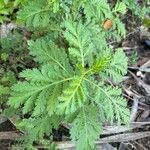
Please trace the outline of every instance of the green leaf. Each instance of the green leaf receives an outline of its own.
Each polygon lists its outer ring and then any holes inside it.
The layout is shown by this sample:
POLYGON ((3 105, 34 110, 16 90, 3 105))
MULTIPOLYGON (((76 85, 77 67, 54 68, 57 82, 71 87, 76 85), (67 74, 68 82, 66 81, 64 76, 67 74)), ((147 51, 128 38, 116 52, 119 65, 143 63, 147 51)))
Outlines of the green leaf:
POLYGON ((25 143, 32 144, 33 144, 33 141, 43 139, 43 137, 45 133, 48 134, 52 133, 53 128, 54 129, 57 129, 59 125, 61 120, 59 116, 54 115, 50 117, 48 116, 44 113, 43 115, 37 118, 32 118, 24 119, 20 122, 16 126, 24 131, 24 129, 28 129, 27 132, 27 136, 31 137, 30 138, 29 140, 25 135, 25 143))
POLYGON ((100 77, 101 75, 104 76, 106 78, 108 77, 106 76, 112 77, 112 79, 116 82, 120 82, 125 74, 127 73, 127 56, 126 58, 125 54, 122 49, 117 49, 111 60, 109 67, 108 66, 104 72, 104 75, 103 73, 101 74, 100 72, 100 77))
POLYGON ((47 107, 46 103, 47 105, 48 96, 47 96, 49 91, 50 90, 46 89, 42 91, 41 91, 39 95, 38 94, 35 104, 34 112, 33 110, 32 116, 38 116, 44 113, 46 109, 46 105, 47 107))
POLYGON ((52 91, 54 91, 48 95, 47 107, 47 111, 49 115, 50 116, 54 114, 56 111, 57 113, 57 108, 59 104, 59 99, 58 98, 61 94, 62 93, 63 85, 61 84, 59 84, 55 86, 52 91))
POLYGON ((5 87, 2 85, 0 85, 0 96, 2 96, 10 93, 10 91, 9 87, 5 87))
POLYGON ((27 69, 23 71, 20 73, 20 77, 22 77, 26 79, 27 81, 38 82, 44 83, 47 82, 52 82, 56 80, 56 78, 63 78, 65 74, 58 66, 53 66, 55 65, 46 64, 48 65, 43 65, 41 69, 42 70, 36 69, 38 68, 31 69, 27 69))
POLYGON ((125 14, 126 12, 126 4, 123 2, 117 2, 114 9, 113 8, 113 12, 118 12, 122 14, 125 14))
POLYGON ((18 6, 18 4, 20 4, 22 0, 15 0, 14 3, 14 7, 18 6))
POLYGON ((65 114, 69 114, 75 112, 78 108, 82 107, 86 99, 85 94, 85 87, 83 87, 82 83, 83 79, 82 75, 81 77, 77 77, 72 81, 71 81, 69 86, 64 90, 62 95, 59 98, 60 103, 58 107, 59 109, 58 113, 59 112, 65 112, 65 114))
POLYGON ((142 20, 144 21, 143 22, 144 26, 148 27, 149 29, 150 25, 150 19, 146 18, 142 20))
POLYGON ((112 57, 109 49, 107 49, 107 50, 103 52, 103 55, 102 52, 101 52, 100 56, 97 56, 97 60, 91 65, 93 66, 90 66, 89 71, 90 69, 93 74, 102 72, 103 71, 109 67, 111 62, 112 57))
POLYGON ((112 123, 116 121, 117 121, 118 125, 120 125, 122 123, 128 124, 129 122, 129 118, 130 114, 128 109, 127 108, 127 102, 122 96, 122 90, 117 87, 105 86, 104 84, 100 85, 97 85, 95 82, 88 79, 84 79, 92 86, 94 86, 95 90, 95 95, 94 100, 98 105, 101 111, 105 114, 105 118, 112 123))
POLYGON ((95 144, 94 143, 99 137, 101 130, 101 125, 100 120, 99 120, 97 115, 98 111, 95 107, 88 106, 88 107, 83 108, 82 107, 78 113, 77 117, 73 120, 71 131, 70 130, 72 140, 75 142, 77 147, 75 148, 78 150, 90 150, 95 148, 95 144))
POLYGON ((114 27, 113 28, 117 30, 118 34, 122 36, 123 37, 125 37, 126 33, 125 26, 121 21, 120 19, 116 17, 114 20, 114 26, 113 24, 114 27))
POLYGON ((79 22, 80 23, 75 22, 67 21, 65 22, 66 32, 65 30, 64 35, 66 39, 69 43, 70 44, 70 48, 68 49, 70 56, 76 60, 77 60, 77 63, 81 63, 83 67, 84 67, 86 63, 90 62, 92 53, 93 51, 93 44, 91 43, 90 34, 88 30, 86 30, 86 26, 79 22))
MULTIPOLYGON (((59 69, 60 70, 55 70, 53 67, 49 68, 49 65, 45 66, 44 65, 40 71, 34 70, 36 69, 23 71, 23 73, 21 73, 21 76, 27 79, 29 81, 20 82, 12 87, 13 92, 12 95, 9 100, 8 103, 11 107, 17 108, 24 104, 23 111, 25 114, 33 109, 33 114, 38 116, 48 108, 51 107, 46 105, 48 102, 50 93, 53 93, 53 90, 55 90, 55 86, 62 84, 68 81, 73 79, 73 77, 69 77, 66 75, 65 77, 65 73, 63 70, 59 69), (30 75, 28 74, 29 72, 30 74, 30 75), (34 108, 31 107, 36 107, 34 108), (62 71, 62 75, 61 73, 62 71)), ((53 97, 56 99, 50 99, 53 101, 57 100, 58 97, 53 97)), ((58 92, 60 92, 60 89, 58 89, 58 92)))
POLYGON ((92 0, 91 2, 87 1, 83 6, 85 15, 86 15, 87 19, 91 20, 92 19, 96 21, 97 22, 98 22, 102 23, 105 19, 113 17, 112 16, 112 15, 109 4, 108 4, 107 0, 92 0))
POLYGON ((27 27, 44 27, 48 26, 50 17, 50 13, 51 11, 49 7, 47 7, 47 2, 46 0, 40 1, 42 0, 33 0, 35 1, 30 1, 32 2, 25 4, 27 5, 24 5, 23 9, 21 9, 18 13, 17 17, 18 21, 20 21, 24 23, 27 27))
POLYGON ((71 65, 70 67, 69 62, 66 54, 64 49, 58 48, 55 44, 54 42, 50 41, 51 40, 44 38, 46 39, 39 39, 35 41, 30 41, 29 44, 30 54, 33 56, 35 56, 35 60, 42 64, 48 64, 53 65, 51 64, 57 65, 61 68, 67 72, 67 69, 69 69, 68 71, 72 72, 71 71, 71 65))

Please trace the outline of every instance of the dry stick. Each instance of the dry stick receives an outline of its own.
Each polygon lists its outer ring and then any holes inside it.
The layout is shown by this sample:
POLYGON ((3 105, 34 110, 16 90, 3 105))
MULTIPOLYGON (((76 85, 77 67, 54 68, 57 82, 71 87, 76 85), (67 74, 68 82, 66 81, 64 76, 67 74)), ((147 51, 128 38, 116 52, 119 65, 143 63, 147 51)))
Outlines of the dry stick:
MULTIPOLYGON (((124 86, 122 86, 123 90, 127 93, 128 96, 132 97, 136 97, 140 99, 142 96, 135 92, 137 91, 134 91, 134 92, 129 89, 128 89, 124 86)), ((132 100, 134 100, 133 98, 132 100)))
POLYGON ((146 72, 150 73, 150 60, 148 61, 142 65, 142 66, 138 68, 139 72, 138 70, 137 75, 141 75, 141 77, 145 77, 144 76, 142 72, 146 72))
POLYGON ((140 147, 144 150, 149 150, 141 144, 135 141, 132 143, 134 143, 140 147))
POLYGON ((141 66, 140 69, 146 68, 150 67, 150 60, 148 61, 141 66))
POLYGON ((146 132, 141 132, 131 133, 127 133, 115 135, 103 138, 99 141, 95 143, 103 143, 107 142, 110 143, 117 142, 121 142, 132 141, 140 139, 147 137, 149 137, 150 135, 150 131, 144 131, 146 132))
MULTIPOLYGON (((107 137, 103 138, 102 138, 98 141, 95 142, 96 146, 97 145, 104 143, 107 143, 122 142, 137 140, 142 138, 149 137, 150 135, 150 131, 148 132, 144 132, 130 133, 120 134, 107 137)), ((11 132, 0 132, 0 140, 4 139, 9 140, 7 139, 12 140, 16 140, 20 138, 21 136, 22 135, 13 131, 11 132)), ((57 147, 60 149, 66 149, 71 148, 76 146, 70 141, 65 141, 67 142, 56 142, 57 147)))
POLYGON ((124 126, 109 126, 105 127, 102 133, 100 134, 103 135, 107 135, 120 133, 123 132, 121 133, 125 132, 138 128, 140 128, 144 125, 142 124, 131 124, 130 127, 124 126))
MULTIPOLYGON (((148 108, 150 108, 150 106, 147 105, 147 104, 144 103, 139 101, 139 104, 148 108)), ((134 99, 127 95, 127 94, 123 94, 123 96, 124 96, 130 100, 134 101, 134 99)), ((144 110, 141 107, 139 107, 140 110, 144 110)), ((142 97, 140 97, 141 99, 142 97)), ((145 109, 144 109, 145 110, 145 109)))
MULTIPOLYGON (((133 101, 134 101, 134 97, 135 97, 139 98, 137 99, 144 98, 144 96, 138 94, 136 91, 132 90, 132 91, 123 86, 122 85, 122 89, 126 92, 122 95, 129 99, 133 101), (126 93, 126 94, 125 95, 125 93, 126 93), (132 99, 132 97, 133 97, 133 98, 132 99)), ((138 105, 139 104, 148 108, 150 108, 150 106, 149 106, 146 104, 142 102, 138 101, 138 105)), ((140 105, 138 109, 141 110, 143 110, 143 107, 142 109, 140 105)))
POLYGON ((138 74, 143 74, 140 72, 150 72, 150 60, 148 61, 141 66, 142 67, 136 67, 130 66, 127 68, 131 69, 139 71, 136 73, 138 74))
MULTIPOLYGON (((143 125, 149 125, 150 123, 150 122, 137 122, 131 121, 130 126, 128 127, 124 125, 125 126, 121 125, 123 126, 117 126, 113 125, 111 126, 107 126, 103 128, 103 133, 102 131, 101 135, 106 135, 115 134, 123 132, 125 132, 138 128, 142 128, 143 125)), ((63 126, 69 130, 70 130, 71 126, 70 124, 62 123, 62 127, 63 126)))
POLYGON ((150 96, 150 86, 142 81, 141 79, 137 78, 135 74, 133 74, 130 70, 129 72, 137 82, 138 85, 144 89, 145 89, 146 94, 149 96, 150 96))
POLYGON ((8 131, 6 132, 0 132, 0 140, 16 140, 20 138, 21 136, 22 135, 14 131, 8 131))
MULTIPOLYGON (((123 127, 123 125, 117 126, 114 125, 110 126, 103 127, 103 133, 102 131, 101 135, 107 135, 120 133, 123 132, 121 133, 126 132, 137 128, 141 128, 143 125, 147 125, 150 124, 150 122, 141 123, 137 123, 133 122, 135 120, 132 120, 130 126, 129 127, 124 125, 123 127)), ((62 123, 62 127, 63 125, 66 129, 70 130, 71 126, 70 124, 62 123)))
POLYGON ((134 126, 136 124, 141 125, 149 125, 150 123, 150 122, 131 122, 134 126))
MULTIPOLYGON (((150 132, 138 132, 136 133, 130 133, 122 134, 111 136, 105 138, 101 138, 100 140, 95 142, 96 146, 97 145, 104 143, 110 143, 119 142, 123 142, 137 140, 143 138, 148 137, 150 136, 150 132)), ((60 149, 67 149, 75 147, 75 145, 70 141, 66 141, 68 142, 57 142, 56 144, 59 150, 60 149)))
POLYGON ((121 47, 123 50, 127 50, 136 49, 139 47, 137 46, 133 46, 135 47, 121 47))
MULTIPOLYGON (((101 135, 107 135, 119 133, 128 131, 132 130, 136 128, 140 128, 144 125, 149 125, 150 123, 150 122, 135 122, 133 121, 131 122, 129 127, 125 126, 121 125, 123 126, 114 126, 116 125, 111 126, 107 126, 103 128, 103 133, 102 131, 101 135)), ((63 125, 66 129, 70 130, 71 126, 71 125, 66 123, 62 123, 62 127, 63 125)), ((14 116, 13 118, 9 118, 9 119, 13 125, 15 125, 16 119, 14 116)))
POLYGON ((136 97, 134 97, 134 99, 131 112, 130 119, 131 122, 135 121, 136 117, 137 117, 138 107, 138 103, 139 99, 136 97))

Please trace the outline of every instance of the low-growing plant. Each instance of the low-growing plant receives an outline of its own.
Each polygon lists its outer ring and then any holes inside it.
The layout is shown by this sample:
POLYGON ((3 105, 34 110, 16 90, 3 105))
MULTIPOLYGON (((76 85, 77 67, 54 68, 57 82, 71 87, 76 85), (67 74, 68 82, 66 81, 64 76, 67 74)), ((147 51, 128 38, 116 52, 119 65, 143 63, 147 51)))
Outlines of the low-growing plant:
POLYGON ((26 3, 28 0, 0 0, 0 23, 6 22, 7 20, 7 22, 10 21, 15 18, 16 14, 15 13, 19 6, 21 6, 21 5, 26 3))
POLYGON ((138 16, 138 18, 140 18, 144 19, 147 14, 150 13, 150 6, 149 5, 150 1, 148 0, 142 1, 141 3, 137 3, 137 1, 129 0, 125 0, 124 2, 126 3, 127 7, 131 10, 134 15, 138 16))
POLYGON ((129 57, 129 64, 132 65, 136 63, 137 63, 137 62, 139 58, 138 54, 136 50, 133 50, 128 57, 129 57))
MULTIPOLYGON (((1 66, 0 71, 0 106, 2 105, 6 105, 7 100, 10 94, 10 90, 11 92, 10 88, 15 82, 16 84, 16 80, 15 75, 12 71, 8 70, 4 70, 1 66)), ((1 113, 4 108, 0 108, 0 113, 1 113)))
POLYGON ((4 21, 8 21, 9 19, 8 15, 12 14, 12 13, 14 9, 14 1, 6 0, 0 0, 0 23, 3 23, 4 21))
POLYGON ((24 37, 24 35, 18 31, 16 30, 12 30, 14 31, 10 31, 6 37, 2 37, 0 40, 0 52, 1 54, 5 53, 9 55, 10 54, 13 52, 13 53, 16 52, 24 52, 27 48, 26 37, 24 37))
POLYGON ((120 18, 125 14, 130 2, 131 4, 135 2, 129 0, 125 2, 119 1, 114 4, 110 3, 106 0, 36 0, 32 0, 22 6, 17 15, 18 22, 24 23, 28 29, 44 31, 47 30, 47 33, 40 38, 35 40, 31 40, 28 42, 30 53, 39 64, 39 68, 29 69, 22 71, 20 74, 21 81, 20 81, 12 87, 12 92, 8 102, 8 105, 17 111, 21 111, 21 116, 25 115, 27 117, 20 119, 17 126, 21 129, 26 131, 27 135, 25 140, 27 149, 34 149, 32 145, 34 141, 41 141, 44 137, 45 134, 50 135, 54 129, 57 129, 62 122, 70 123, 71 125, 70 133, 72 141, 75 143, 78 150, 88 150, 95 149, 95 142, 99 137, 102 131, 103 123, 107 122, 121 124, 129 124, 129 111, 127 107, 127 101, 123 98, 121 88, 118 86, 109 85, 107 81, 121 82, 123 77, 127 72, 127 58, 122 49, 111 49, 107 42, 110 40, 119 40, 126 35, 125 27, 120 18))
POLYGON ((26 65, 25 61, 28 61, 29 64, 31 59, 32 62, 31 56, 27 55, 28 51, 27 50, 27 44, 24 36, 16 30, 12 30, 14 31, 10 31, 6 37, 1 37, 0 40, 0 106, 1 108, 0 113, 6 107, 6 103, 10 94, 11 91, 10 88, 13 84, 17 82, 18 72, 18 67, 19 69, 20 70, 25 69, 26 65))

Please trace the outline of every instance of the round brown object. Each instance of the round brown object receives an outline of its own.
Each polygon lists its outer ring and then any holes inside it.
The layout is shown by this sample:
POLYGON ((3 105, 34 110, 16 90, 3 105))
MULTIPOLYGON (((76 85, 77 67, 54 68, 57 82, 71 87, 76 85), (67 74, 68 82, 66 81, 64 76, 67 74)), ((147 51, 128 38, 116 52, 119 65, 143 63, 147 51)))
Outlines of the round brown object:
POLYGON ((109 30, 113 25, 113 22, 109 19, 108 19, 104 22, 103 27, 105 30, 109 30))

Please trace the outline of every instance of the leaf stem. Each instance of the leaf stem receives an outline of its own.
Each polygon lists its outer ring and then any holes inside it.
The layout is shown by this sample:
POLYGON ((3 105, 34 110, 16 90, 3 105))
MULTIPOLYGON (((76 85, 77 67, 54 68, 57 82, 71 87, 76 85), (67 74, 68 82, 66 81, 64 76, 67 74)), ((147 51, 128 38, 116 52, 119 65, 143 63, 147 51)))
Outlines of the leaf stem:
POLYGON ((86 78, 84 80, 92 84, 103 92, 111 101, 115 106, 117 108, 119 107, 115 104, 117 103, 114 103, 113 99, 111 98, 112 97, 108 95, 106 91, 99 87, 98 85, 91 81, 86 78))

